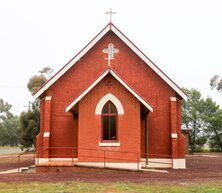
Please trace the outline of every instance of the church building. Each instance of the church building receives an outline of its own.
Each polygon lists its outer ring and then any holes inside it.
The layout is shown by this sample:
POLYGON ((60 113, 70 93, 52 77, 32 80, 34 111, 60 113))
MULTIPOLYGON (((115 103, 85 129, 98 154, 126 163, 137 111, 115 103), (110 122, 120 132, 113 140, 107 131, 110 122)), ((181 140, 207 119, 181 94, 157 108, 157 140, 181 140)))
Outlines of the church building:
POLYGON ((40 132, 36 138, 36 166, 73 166, 77 165, 86 166, 120 168, 124 169, 159 168, 172 168, 179 169, 186 168, 185 155, 185 138, 181 129, 181 101, 187 99, 186 94, 158 67, 137 47, 114 25, 111 22, 58 72, 35 93, 34 98, 40 100, 40 132))

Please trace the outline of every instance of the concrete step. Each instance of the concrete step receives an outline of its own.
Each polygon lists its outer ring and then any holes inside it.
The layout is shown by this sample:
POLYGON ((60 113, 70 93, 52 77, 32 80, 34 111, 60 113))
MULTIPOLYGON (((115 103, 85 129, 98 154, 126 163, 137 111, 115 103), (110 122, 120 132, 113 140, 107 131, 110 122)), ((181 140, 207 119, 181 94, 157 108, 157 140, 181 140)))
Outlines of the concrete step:
POLYGON ((57 167, 55 166, 60 167, 69 167, 74 166, 76 162, 64 161, 48 161, 50 162, 45 162, 37 164, 35 165, 39 167, 40 166, 41 167, 42 166, 57 167))
POLYGON ((141 171, 148 172, 154 172, 165 173, 169 173, 169 171, 165 170, 158 169, 152 168, 143 167, 142 166, 141 171))

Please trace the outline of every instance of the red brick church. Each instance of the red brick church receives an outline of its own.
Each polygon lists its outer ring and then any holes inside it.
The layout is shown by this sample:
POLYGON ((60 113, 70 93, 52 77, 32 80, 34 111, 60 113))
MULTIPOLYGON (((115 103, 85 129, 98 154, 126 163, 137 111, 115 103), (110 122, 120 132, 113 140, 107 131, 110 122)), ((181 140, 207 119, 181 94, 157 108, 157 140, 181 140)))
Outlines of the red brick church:
POLYGON ((141 169, 142 167, 171 168, 185 168, 185 139, 181 130, 181 100, 188 98, 181 89, 162 71, 140 50, 113 24, 109 23, 103 30, 43 86, 35 93, 34 98, 40 100, 40 132, 37 137, 36 142, 36 165, 50 166, 54 164, 73 165, 77 165, 137 169, 141 169))

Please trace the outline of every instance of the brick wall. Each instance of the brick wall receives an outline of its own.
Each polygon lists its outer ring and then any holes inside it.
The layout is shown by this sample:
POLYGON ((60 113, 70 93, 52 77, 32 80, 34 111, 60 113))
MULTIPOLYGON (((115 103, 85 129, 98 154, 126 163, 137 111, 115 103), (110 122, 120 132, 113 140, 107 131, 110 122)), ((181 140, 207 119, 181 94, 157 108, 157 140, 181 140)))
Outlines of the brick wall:
MULTIPOLYGON (((104 150, 108 150, 126 152, 131 152, 140 153, 141 136, 140 135, 140 102, 129 92, 114 78, 110 75, 108 75, 92 90, 79 102, 79 136, 78 134, 79 160, 82 161, 88 161, 97 160, 99 159, 85 158, 84 156, 88 155, 100 157, 104 154, 100 151, 93 151, 81 150, 84 148, 91 149, 104 150), (99 142, 101 142, 101 115, 95 115, 96 106, 100 99, 108 93, 112 94, 118 98, 122 104, 124 109, 124 115, 118 115, 118 140, 120 143, 120 147, 99 147, 99 142)), ((107 152, 107 156, 114 158, 108 161, 115 162, 136 162, 137 155, 128 153, 119 153, 107 152)))
MULTIPOLYGON (((70 69, 46 91, 46 96, 52 96, 51 107, 50 146, 54 147, 63 146, 76 146, 79 144, 83 145, 81 141, 85 139, 81 138, 78 138, 78 124, 70 112, 66 113, 65 108, 89 86, 94 80, 98 78, 107 67, 107 60, 103 59, 108 56, 101 51, 108 46, 108 43, 112 42, 115 47, 119 49, 119 53, 114 55, 115 59, 111 61, 111 68, 138 93, 153 106, 154 112, 149 114, 149 154, 157 154, 170 155, 172 151, 171 148, 171 136, 170 113, 170 97, 176 96, 176 92, 172 89, 125 44, 112 32, 109 32, 70 69)), ((84 104, 81 100, 79 105, 85 110, 88 102, 84 104)), ((85 115, 84 112, 80 110, 79 118, 83 120, 85 115)), ((100 128, 99 119, 95 117, 96 123, 96 127, 100 128)), ((131 148, 140 151, 135 147, 130 145, 127 150, 130 151, 131 148)), ((182 137, 180 138, 181 149, 184 143, 182 137)), ((141 145, 141 148, 144 152, 144 138, 141 145)), ((120 117, 120 123, 124 125, 124 120, 120 117)), ((143 131, 140 137, 145 138, 143 131)), ((102 96, 105 93, 100 93, 97 97, 102 96)), ((183 150, 179 153, 183 158, 183 150)), ((132 96, 128 102, 129 104, 132 100, 132 96)), ((41 125, 41 131, 43 127, 43 122, 41 125)), ((82 100, 87 101, 87 97, 82 100)), ((80 126, 85 123, 80 122, 80 126)), ((134 118, 137 122, 138 117, 134 118)), ((123 143, 122 148, 126 147, 123 143)), ((88 108, 92 108, 92 106, 88 106, 88 108)), ((178 126, 180 121, 178 118, 178 126)), ((91 96, 94 96, 93 91, 91 96)), ((179 132, 180 132, 179 125, 178 127, 179 132)), ((41 141, 37 144, 40 145, 41 141)))

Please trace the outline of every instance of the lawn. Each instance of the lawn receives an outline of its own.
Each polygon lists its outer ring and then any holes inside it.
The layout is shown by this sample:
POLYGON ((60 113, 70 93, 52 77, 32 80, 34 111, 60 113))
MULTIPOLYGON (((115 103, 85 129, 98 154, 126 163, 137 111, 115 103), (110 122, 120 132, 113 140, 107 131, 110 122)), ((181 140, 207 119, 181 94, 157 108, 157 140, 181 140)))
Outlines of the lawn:
POLYGON ((81 193, 86 192, 91 193, 95 193, 99 192, 104 193, 121 193, 125 192, 134 193, 138 192, 139 193, 222 193, 222 184, 193 184, 180 184, 176 185, 158 184, 146 184, 124 183, 90 183, 76 182, 54 183, 37 183, 0 183, 0 193, 81 193))

